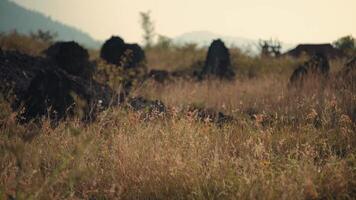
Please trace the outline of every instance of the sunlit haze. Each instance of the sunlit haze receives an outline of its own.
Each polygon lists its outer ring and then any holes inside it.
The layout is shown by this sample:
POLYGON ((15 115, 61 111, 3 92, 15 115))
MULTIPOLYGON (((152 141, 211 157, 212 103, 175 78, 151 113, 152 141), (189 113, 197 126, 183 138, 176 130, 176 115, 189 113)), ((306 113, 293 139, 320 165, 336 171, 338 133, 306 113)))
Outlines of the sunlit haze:
POLYGON ((119 35, 131 42, 141 42, 142 31, 139 22, 139 12, 150 10, 156 29, 156 33, 170 37, 175 37, 186 32, 197 31, 208 31, 223 35, 244 37, 254 39, 261 39, 276 38, 284 42, 295 43, 307 42, 312 43, 331 42, 342 36, 351 34, 356 36, 356 0, 350 0, 235 0, 109 0, 16 0, 14 1, 27 8, 38 11, 50 16, 51 18, 76 27, 90 34, 96 39, 103 40, 114 34, 119 35))

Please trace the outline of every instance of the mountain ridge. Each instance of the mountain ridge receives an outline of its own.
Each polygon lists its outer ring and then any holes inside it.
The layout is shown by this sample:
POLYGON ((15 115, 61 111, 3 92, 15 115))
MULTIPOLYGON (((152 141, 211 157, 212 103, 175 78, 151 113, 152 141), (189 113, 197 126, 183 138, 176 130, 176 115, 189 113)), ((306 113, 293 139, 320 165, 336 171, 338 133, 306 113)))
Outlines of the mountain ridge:
POLYGON ((101 42, 94 39, 88 34, 77 28, 60 22, 52 19, 52 18, 41 13, 36 11, 25 8, 12 1, 6 0, 0 0, 0 32, 7 32, 15 30, 20 33, 24 34, 28 34, 31 32, 35 32, 40 29, 45 31, 49 31, 48 30, 57 34, 56 40, 71 41, 75 41, 89 48, 93 48, 95 49, 101 47, 101 42))

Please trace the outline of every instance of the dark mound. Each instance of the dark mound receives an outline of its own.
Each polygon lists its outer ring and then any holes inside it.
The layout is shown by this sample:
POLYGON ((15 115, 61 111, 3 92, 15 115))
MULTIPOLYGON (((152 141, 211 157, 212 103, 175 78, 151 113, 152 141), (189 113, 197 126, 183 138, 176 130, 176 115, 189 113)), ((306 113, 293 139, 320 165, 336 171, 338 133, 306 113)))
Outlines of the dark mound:
POLYGON ((126 68, 134 68, 139 66, 145 59, 145 54, 142 48, 137 44, 126 44, 122 38, 115 36, 113 36, 105 42, 102 47, 101 50, 100 54, 102 59, 111 64, 117 65, 126 68))
POLYGON ((75 42, 71 41, 72 42, 58 42, 54 44, 44 51, 48 58, 52 59, 56 64, 63 69, 68 73, 72 75, 79 76, 86 78, 90 78, 93 71, 93 67, 89 60, 89 55, 86 49, 85 49, 75 42))
POLYGON ((305 54, 309 56, 313 56, 317 54, 322 54, 329 58, 330 59, 339 58, 344 56, 342 52, 342 51, 339 50, 335 48, 330 44, 300 44, 295 48, 285 53, 284 55, 288 55, 297 58, 302 56, 305 54))
POLYGON ((133 68, 140 64, 145 60, 145 54, 142 48, 137 44, 126 44, 126 48, 125 53, 128 55, 125 55, 126 61, 124 65, 125 68, 133 68))
POLYGON ((151 70, 148 75, 149 78, 151 78, 160 83, 164 83, 167 79, 168 80, 170 75, 168 71, 164 70, 151 70))
POLYGON ((207 56, 204 67, 202 71, 202 76, 209 75, 213 75, 223 79, 232 79, 235 75, 234 71, 231 68, 230 54, 228 49, 226 47, 222 40, 218 39, 213 41, 209 48, 207 56))
POLYGON ((125 43, 123 39, 119 37, 113 36, 111 38, 106 41, 105 42, 102 47, 101 50, 100 54, 101 58, 108 62, 109 63, 116 65, 120 65, 121 63, 121 58, 124 53, 126 49, 125 43))
POLYGON ((136 97, 128 99, 126 106, 134 111, 139 113, 141 117, 145 120, 154 119, 158 117, 166 116, 167 112, 166 106, 159 100, 149 100, 142 97, 136 97))
POLYGON ((14 51, 8 52, 0 52, 0 92, 6 97, 10 92, 15 99, 8 98, 14 110, 24 110, 19 116, 22 122, 27 122, 33 119, 44 116, 48 116, 55 121, 65 118, 70 115, 74 114, 73 109, 79 109, 83 111, 83 116, 80 116, 85 120, 94 118, 96 112, 108 106, 112 97, 112 91, 106 86, 98 83, 90 79, 85 79, 81 77, 71 75, 50 60, 45 58, 31 56, 14 51))
POLYGON ((135 111, 147 111, 150 113, 154 113, 152 112, 159 113, 165 113, 166 111, 166 106, 161 101, 157 100, 149 100, 142 97, 134 97, 136 98, 131 98, 128 100, 128 104, 130 108, 131 108, 135 111))
POLYGON ((327 57, 322 54, 316 54, 309 60, 297 68, 293 73, 290 78, 290 84, 293 85, 302 85, 305 79, 309 77, 318 78, 316 79, 325 78, 328 76, 330 68, 329 63, 327 57))
POLYGON ((231 116, 227 115, 222 112, 217 111, 213 109, 207 108, 199 108, 193 107, 188 110, 193 113, 194 117, 198 119, 196 120, 207 122, 211 122, 217 124, 218 126, 222 126, 224 124, 232 122, 235 119, 231 116))

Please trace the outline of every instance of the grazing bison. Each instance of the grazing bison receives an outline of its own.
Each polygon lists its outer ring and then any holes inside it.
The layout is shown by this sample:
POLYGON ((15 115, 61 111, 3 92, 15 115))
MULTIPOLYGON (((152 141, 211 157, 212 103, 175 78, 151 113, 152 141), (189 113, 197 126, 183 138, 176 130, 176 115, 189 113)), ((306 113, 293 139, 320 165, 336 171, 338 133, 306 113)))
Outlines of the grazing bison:
POLYGON ((93 72, 93 65, 89 61, 89 56, 88 51, 75 42, 71 41, 72 42, 57 42, 44 51, 45 55, 52 60, 61 68, 71 75, 80 76, 87 79, 91 77, 93 72))
POLYGON ((108 63, 120 66, 125 68, 134 68, 139 66, 145 59, 145 54, 142 48, 137 44, 126 44, 122 38, 115 36, 113 36, 105 42, 102 47, 100 52, 101 58, 108 62, 108 63))
POLYGON ((327 77, 329 72, 330 67, 327 58, 322 54, 319 54, 315 55, 309 60, 302 65, 297 68, 293 73, 290 78, 290 84, 293 85, 297 85, 301 86, 306 78, 310 76, 312 76, 316 78, 327 77))
POLYGON ((91 79, 86 79, 80 76, 76 76, 69 73, 50 59, 41 57, 34 57, 14 51, 10 51, 4 52, 0 51, 0 92, 5 96, 11 95, 16 99, 8 98, 13 109, 22 111, 18 116, 21 122, 27 122, 33 119, 47 116, 56 121, 63 119, 70 115, 74 114, 74 109, 81 109, 83 115, 81 116, 83 120, 93 119, 95 113, 106 107, 110 104, 113 95, 111 90, 106 86, 98 83, 91 79))
POLYGON ((235 75, 235 74, 231 68, 230 54, 228 49, 226 47, 222 40, 218 39, 213 41, 208 50, 207 57, 202 72, 201 71, 202 76, 211 75, 217 76, 218 77, 222 79, 232 79, 235 75))

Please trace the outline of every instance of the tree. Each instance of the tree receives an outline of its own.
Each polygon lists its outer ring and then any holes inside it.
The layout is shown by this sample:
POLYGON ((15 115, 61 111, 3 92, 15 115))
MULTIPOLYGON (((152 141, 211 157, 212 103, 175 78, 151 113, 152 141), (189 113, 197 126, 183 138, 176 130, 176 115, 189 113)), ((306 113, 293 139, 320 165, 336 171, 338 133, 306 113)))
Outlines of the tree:
POLYGON ((158 35, 157 44, 154 46, 156 46, 163 49, 169 49, 173 44, 172 39, 168 37, 162 35, 158 35))
POLYGON ((259 47, 261 51, 261 56, 264 57, 279 57, 281 54, 281 42, 277 40, 273 40, 272 39, 268 40, 260 40, 259 43, 259 47))
POLYGON ((356 51, 356 40, 352 35, 348 35, 340 38, 333 43, 336 48, 341 50, 346 53, 351 53, 355 51, 356 51))
POLYGON ((149 11, 145 11, 147 12, 140 12, 141 22, 141 26, 144 32, 143 37, 144 42, 145 46, 145 48, 149 48, 152 47, 154 39, 155 34, 154 25, 154 24, 151 19, 151 12, 149 11))
POLYGON ((40 29, 36 32, 31 32, 30 34, 31 38, 33 38, 35 40, 51 43, 52 43, 57 36, 57 33, 52 33, 52 32, 48 30, 49 31, 44 31, 40 29))

